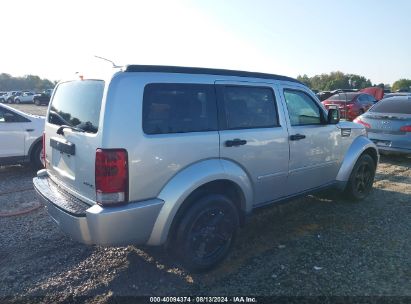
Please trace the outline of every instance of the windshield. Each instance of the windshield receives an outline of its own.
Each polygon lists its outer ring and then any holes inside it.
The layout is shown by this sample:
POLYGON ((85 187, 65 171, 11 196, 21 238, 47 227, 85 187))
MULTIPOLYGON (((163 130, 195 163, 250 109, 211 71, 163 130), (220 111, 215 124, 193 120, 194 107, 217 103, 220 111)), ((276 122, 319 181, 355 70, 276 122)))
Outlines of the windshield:
POLYGON ((104 81, 98 80, 86 80, 82 81, 74 81, 62 83, 58 86, 54 95, 51 105, 48 118, 49 123, 61 126, 62 125, 66 125, 79 128, 86 132, 93 133, 97 133, 102 99, 104 87, 104 81))

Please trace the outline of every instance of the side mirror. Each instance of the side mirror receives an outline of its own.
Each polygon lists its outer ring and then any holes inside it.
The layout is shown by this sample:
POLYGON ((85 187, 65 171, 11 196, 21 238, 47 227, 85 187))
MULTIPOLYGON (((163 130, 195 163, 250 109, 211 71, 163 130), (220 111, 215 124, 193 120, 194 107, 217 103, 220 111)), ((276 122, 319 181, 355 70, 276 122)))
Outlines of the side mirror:
POLYGON ((328 110, 327 123, 330 124, 335 124, 339 123, 340 119, 340 114, 339 109, 330 109, 328 110))
POLYGON ((5 113, 4 116, 4 121, 7 122, 15 122, 15 116, 13 114, 9 113, 5 113))

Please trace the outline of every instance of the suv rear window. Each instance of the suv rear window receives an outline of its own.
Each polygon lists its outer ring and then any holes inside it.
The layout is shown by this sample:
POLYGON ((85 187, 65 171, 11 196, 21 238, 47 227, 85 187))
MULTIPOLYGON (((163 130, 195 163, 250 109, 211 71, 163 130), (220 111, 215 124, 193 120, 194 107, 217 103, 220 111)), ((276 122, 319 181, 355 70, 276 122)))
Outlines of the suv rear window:
POLYGON ((384 113, 394 113, 411 114, 411 99, 402 97, 398 98, 399 97, 394 97, 392 98, 384 99, 375 104, 369 111, 371 112, 384 113))
POLYGON ((147 134, 156 134, 179 133, 209 131, 214 131, 218 129, 217 116, 217 110, 214 89, 213 85, 187 84, 149 84, 145 86, 143 101, 143 131, 147 134))
POLYGON ((83 129, 86 132, 93 133, 97 133, 99 121, 101 105, 104 88, 104 81, 100 80, 86 80, 82 81, 72 81, 59 84, 54 95, 51 105, 48 118, 48 122, 59 126, 64 125, 72 126, 83 129))

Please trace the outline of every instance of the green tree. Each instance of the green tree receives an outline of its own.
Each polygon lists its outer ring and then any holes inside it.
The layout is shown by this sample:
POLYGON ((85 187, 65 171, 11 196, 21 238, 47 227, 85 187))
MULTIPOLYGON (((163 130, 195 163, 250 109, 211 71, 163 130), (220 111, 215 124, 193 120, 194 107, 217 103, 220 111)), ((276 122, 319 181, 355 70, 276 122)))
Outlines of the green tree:
POLYGON ((392 91, 394 92, 401 89, 407 89, 405 90, 410 91, 411 84, 411 80, 407 79, 400 79, 396 81, 395 81, 392 86, 392 91))
POLYGON ((26 90, 41 91, 45 89, 51 89, 55 87, 55 83, 47 79, 42 79, 36 75, 27 75, 23 77, 13 77, 9 74, 3 72, 0 76, 0 91, 22 90, 26 90))
POLYGON ((336 71, 329 74, 325 74, 317 75, 310 77, 304 74, 303 76, 298 75, 297 79, 305 84, 314 90, 324 91, 325 90, 348 89, 360 89, 372 86, 371 81, 363 76, 358 75, 354 74, 345 74, 340 71, 336 71))

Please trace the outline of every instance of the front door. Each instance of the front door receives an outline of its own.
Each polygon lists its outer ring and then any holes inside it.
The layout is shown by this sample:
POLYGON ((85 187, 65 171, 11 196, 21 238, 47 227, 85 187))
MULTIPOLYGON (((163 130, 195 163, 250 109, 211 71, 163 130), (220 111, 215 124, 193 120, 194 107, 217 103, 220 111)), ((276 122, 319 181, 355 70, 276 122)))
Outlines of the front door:
POLYGON ((271 84, 244 82, 236 82, 218 81, 216 85, 219 109, 220 137, 220 157, 234 162, 245 170, 252 181, 255 190, 254 197, 254 205, 263 204, 274 200, 284 195, 288 169, 289 150, 286 124, 282 109, 280 112, 281 104, 277 104, 279 99, 271 84))
POLYGON ((288 186, 288 191, 293 194, 326 185, 334 181, 339 168, 339 145, 340 131, 335 124, 326 124, 326 113, 309 91, 298 87, 289 87, 283 86, 279 89, 282 91, 285 105, 288 111, 289 134, 290 156, 288 186))
POLYGON ((26 119, 23 117, 0 106, 0 141, 1 145, 0 152, 0 158, 24 156, 25 154, 25 137, 27 125, 26 119))

